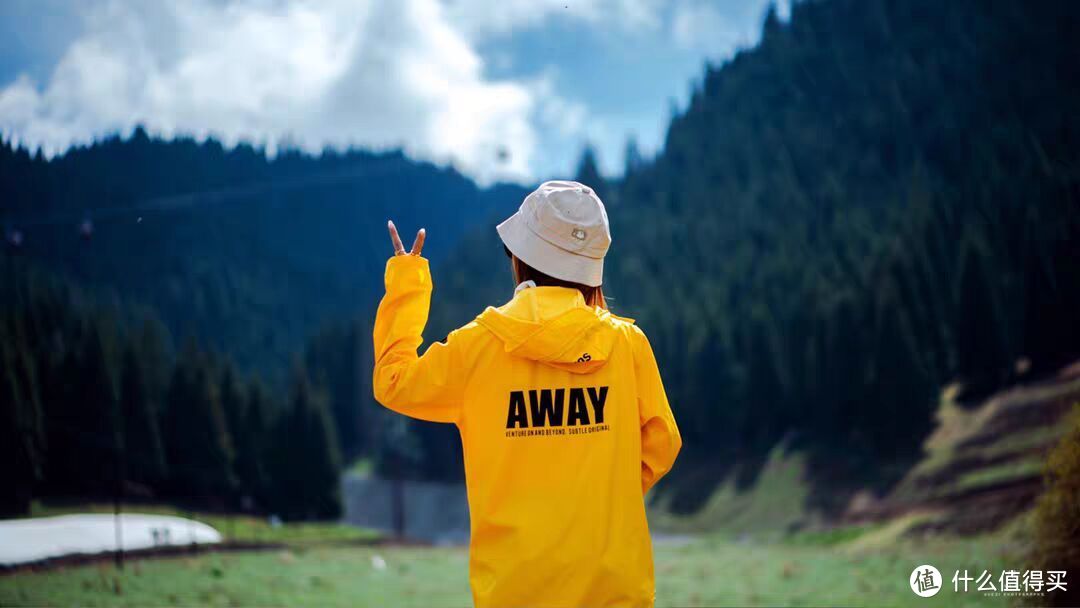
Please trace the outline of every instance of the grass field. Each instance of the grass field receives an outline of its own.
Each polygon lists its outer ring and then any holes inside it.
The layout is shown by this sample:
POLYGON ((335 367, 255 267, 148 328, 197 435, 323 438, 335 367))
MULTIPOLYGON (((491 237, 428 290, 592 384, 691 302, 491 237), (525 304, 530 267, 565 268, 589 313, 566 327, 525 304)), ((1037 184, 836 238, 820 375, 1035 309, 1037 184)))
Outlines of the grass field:
MULTIPOLYGON (((450 607, 471 605, 467 576, 467 551, 463 548, 371 547, 306 548, 252 553, 211 554, 137 562, 118 573, 111 564, 80 566, 57 571, 0 576, 0 605, 101 606, 282 606, 401 606, 450 607)), ((713 535, 685 544, 659 544, 656 548, 657 606, 880 605, 907 605, 917 601, 928 606, 1006 606, 1010 598, 953 593, 949 580, 956 569, 999 571, 1022 566, 1015 549, 1002 537, 967 540, 932 539, 920 542, 873 537, 872 532, 856 531, 849 534, 805 535, 794 543, 743 543, 713 535), (946 577, 946 587, 936 597, 923 600, 912 595, 906 579, 916 565, 934 564, 946 577)))

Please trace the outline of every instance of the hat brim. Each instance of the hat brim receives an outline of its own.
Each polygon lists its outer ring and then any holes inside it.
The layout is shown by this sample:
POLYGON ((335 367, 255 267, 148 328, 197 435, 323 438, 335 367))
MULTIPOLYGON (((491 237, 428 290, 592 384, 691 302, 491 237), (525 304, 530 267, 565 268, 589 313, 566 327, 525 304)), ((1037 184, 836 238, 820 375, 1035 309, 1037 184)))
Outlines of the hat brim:
POLYGON ((533 268, 554 278, 595 287, 602 285, 603 269, 603 259, 587 257, 559 248, 532 232, 527 225, 519 210, 497 226, 496 229, 504 245, 518 258, 533 268))

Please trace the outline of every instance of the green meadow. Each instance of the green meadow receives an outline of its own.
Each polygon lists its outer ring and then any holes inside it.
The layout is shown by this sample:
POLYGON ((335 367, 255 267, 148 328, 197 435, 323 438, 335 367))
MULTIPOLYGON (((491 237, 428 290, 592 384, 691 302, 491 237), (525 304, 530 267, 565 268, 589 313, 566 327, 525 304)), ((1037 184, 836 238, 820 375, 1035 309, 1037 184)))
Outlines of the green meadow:
MULTIPOLYGON (((463 548, 359 546, 300 548, 244 553, 206 553, 190 556, 132 562, 120 572, 109 562, 44 572, 11 574, 0 577, 0 605, 65 606, 394 606, 454 607, 471 605, 467 576, 467 550, 463 548)), ((801 534, 784 541, 757 542, 713 535, 657 543, 655 550, 658 606, 760 606, 783 605, 892 606, 908 605, 917 600, 928 606, 1006 606, 1011 599, 974 592, 954 593, 950 581, 954 570, 993 570, 1020 567, 1019 547, 1005 535, 966 540, 953 538, 899 539, 887 529, 855 529, 846 534, 801 534), (946 587, 935 597, 919 601, 912 593, 906 580, 913 569, 926 562, 937 567, 946 578, 946 587)))

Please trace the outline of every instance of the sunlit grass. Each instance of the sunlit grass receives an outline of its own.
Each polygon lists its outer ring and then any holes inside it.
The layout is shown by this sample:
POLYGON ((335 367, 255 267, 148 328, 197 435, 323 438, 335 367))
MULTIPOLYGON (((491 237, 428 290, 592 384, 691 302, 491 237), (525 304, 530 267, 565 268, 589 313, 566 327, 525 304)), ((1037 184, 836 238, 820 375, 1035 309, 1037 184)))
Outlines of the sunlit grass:
POLYGON ((440 606, 463 606, 470 603, 466 573, 467 567, 465 550, 397 548, 392 550, 360 547, 215 554, 130 563, 123 571, 117 571, 112 564, 92 565, 36 574, 22 574, 0 578, 0 605, 161 606, 440 606))
MULTIPOLYGON (((165 605, 257 606, 274 605, 333 606, 427 606, 433 608, 472 605, 467 580, 467 552, 464 548, 340 547, 237 554, 204 554, 200 556, 142 561, 118 573, 111 564, 77 567, 60 571, 0 577, 0 605, 160 606, 165 605)), ((1007 605, 1009 598, 954 593, 948 580, 956 569, 1001 571, 1005 567, 1020 568, 1018 550, 1000 536, 973 540, 935 538, 864 544, 839 539, 843 532, 825 542, 803 544, 738 542, 716 535, 680 546, 659 544, 656 548, 657 606, 882 605, 910 605, 914 600, 929 606, 1007 605), (946 576, 946 588, 932 599, 915 598, 906 580, 916 565, 933 564, 946 576)), ((845 535, 859 536, 859 530, 845 535)))
POLYGON ((698 511, 690 515, 673 515, 663 500, 649 511, 650 525, 655 529, 678 533, 699 532, 718 532, 733 537, 752 537, 757 540, 774 540, 782 536, 789 527, 814 521, 814 515, 805 508, 810 489, 805 479, 805 457, 796 453, 788 453, 779 447, 772 451, 752 487, 745 489, 737 488, 733 479, 727 479, 716 488, 698 511))

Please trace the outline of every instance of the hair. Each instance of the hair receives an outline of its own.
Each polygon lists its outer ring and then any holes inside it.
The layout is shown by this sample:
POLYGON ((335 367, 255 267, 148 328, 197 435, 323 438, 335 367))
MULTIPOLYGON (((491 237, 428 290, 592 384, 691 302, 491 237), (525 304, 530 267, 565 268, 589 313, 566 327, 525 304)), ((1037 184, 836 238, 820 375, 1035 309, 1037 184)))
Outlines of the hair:
POLYGON ((552 277, 530 266, 516 256, 504 245, 504 251, 511 260, 512 267, 515 278, 519 283, 529 280, 533 281, 537 286, 554 286, 575 289, 581 292, 587 305, 606 309, 607 307, 603 292, 602 286, 590 286, 552 277))

